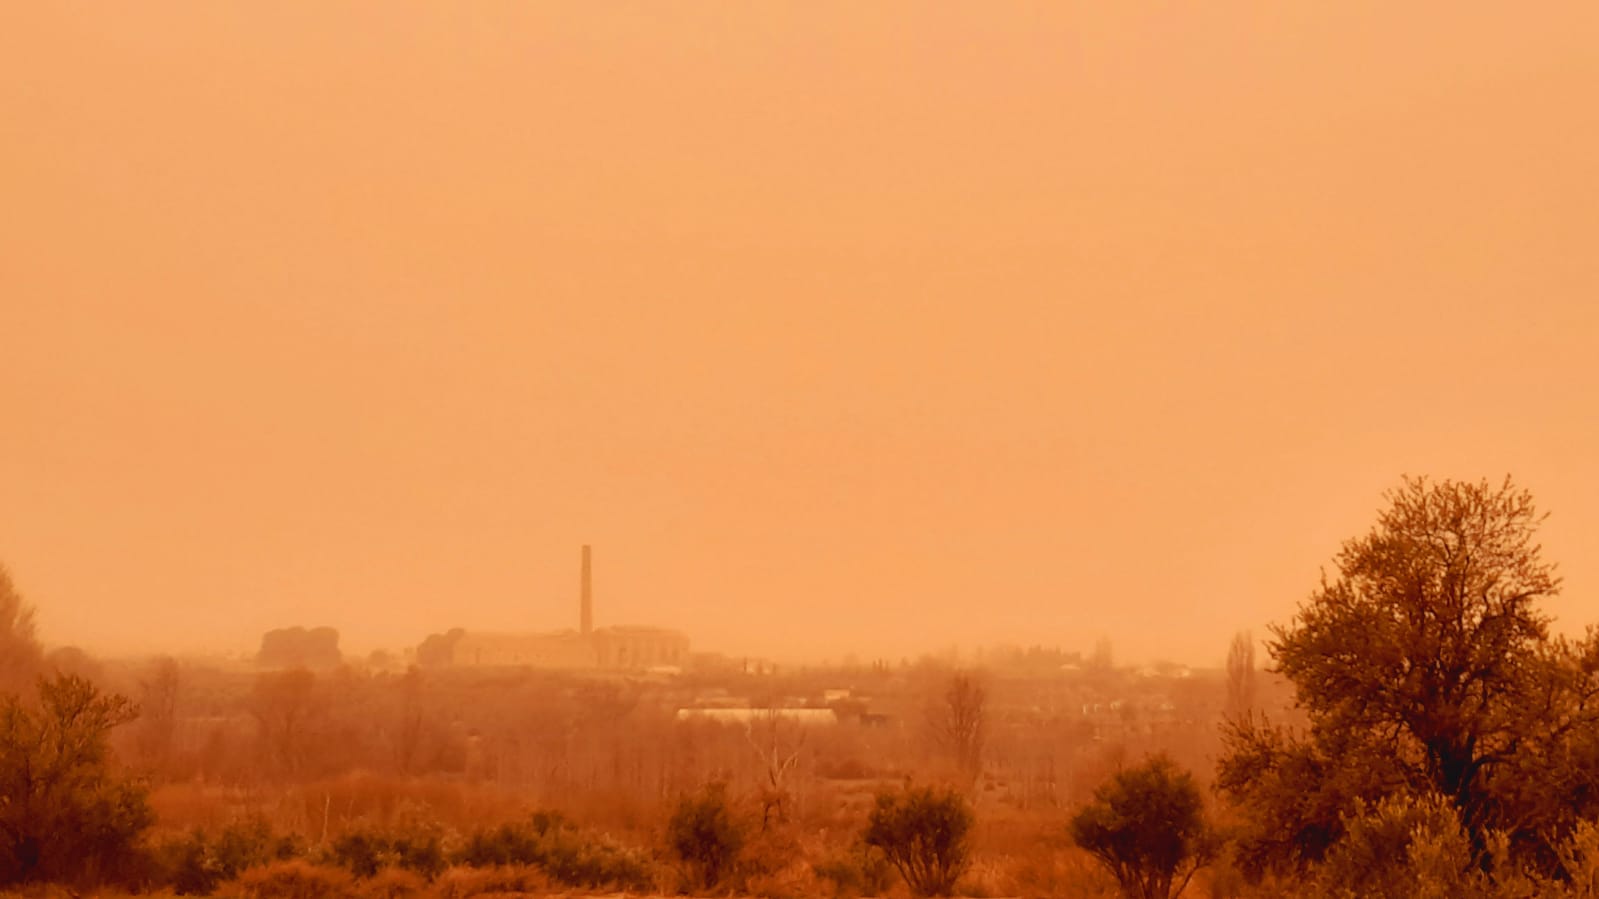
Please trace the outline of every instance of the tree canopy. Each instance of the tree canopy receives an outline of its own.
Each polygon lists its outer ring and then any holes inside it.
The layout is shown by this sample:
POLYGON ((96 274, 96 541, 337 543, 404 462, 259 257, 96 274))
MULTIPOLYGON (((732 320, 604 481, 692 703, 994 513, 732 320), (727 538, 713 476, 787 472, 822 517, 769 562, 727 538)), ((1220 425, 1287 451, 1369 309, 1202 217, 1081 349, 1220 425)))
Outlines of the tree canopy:
POLYGON ((1440 795, 1453 805, 1479 852, 1489 829, 1528 833, 1554 826, 1555 810, 1519 785, 1558 777, 1550 763, 1570 756, 1572 741, 1592 730, 1595 644, 1552 640, 1539 602, 1559 592, 1560 580, 1534 538, 1542 518, 1529 494, 1507 479, 1501 484, 1406 478, 1367 535, 1346 542, 1317 589, 1268 645, 1277 669, 1293 683, 1309 726, 1300 732, 1253 717, 1230 724, 1217 782, 1253 819, 1255 859, 1316 861, 1342 833, 1341 820, 1359 800, 1372 801, 1400 792, 1440 795))
POLYGON ((0 885, 37 880, 73 881, 116 874, 129 860, 138 835, 154 821, 142 790, 132 782, 115 776, 109 764, 107 738, 111 729, 136 717, 137 710, 125 697, 103 694, 91 683, 74 675, 60 674, 39 680, 37 702, 31 704, 18 695, 0 696, 0 885))
POLYGON ((879 793, 863 834, 863 843, 879 850, 900 873, 913 894, 920 896, 948 896, 969 863, 969 835, 974 823, 973 813, 962 795, 955 790, 908 786, 898 793, 879 793))
POLYGON ((1203 800, 1191 774, 1178 768, 1167 756, 1156 755, 1137 767, 1121 771, 1097 789, 1092 802, 1080 809, 1070 822, 1071 837, 1117 879, 1125 895, 1136 899, 1166 899, 1180 894, 1197 869, 1208 859, 1211 847, 1203 817, 1203 800))

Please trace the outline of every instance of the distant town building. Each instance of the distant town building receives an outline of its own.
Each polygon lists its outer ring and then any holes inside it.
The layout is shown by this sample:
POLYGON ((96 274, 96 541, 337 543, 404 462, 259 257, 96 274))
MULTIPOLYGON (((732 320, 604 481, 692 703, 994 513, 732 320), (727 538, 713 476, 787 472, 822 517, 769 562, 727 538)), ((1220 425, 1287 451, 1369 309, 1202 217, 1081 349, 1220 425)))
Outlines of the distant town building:
POLYGON ((785 721, 808 725, 833 725, 839 722, 837 714, 831 708, 793 708, 742 707, 738 708, 679 708, 676 715, 678 721, 712 721, 745 724, 779 721, 785 721))
POLYGON ((263 636, 261 646, 256 658, 257 664, 269 668, 300 668, 321 669, 337 667, 342 661, 338 631, 330 627, 304 628, 300 626, 267 631, 263 636))
POLYGON ((593 627, 592 571, 590 546, 581 548, 579 629, 536 633, 473 632, 457 629, 427 637, 415 652, 418 664, 431 667, 462 666, 520 666, 553 669, 643 670, 684 667, 689 662, 690 644, 686 635, 666 628, 635 626, 593 627))

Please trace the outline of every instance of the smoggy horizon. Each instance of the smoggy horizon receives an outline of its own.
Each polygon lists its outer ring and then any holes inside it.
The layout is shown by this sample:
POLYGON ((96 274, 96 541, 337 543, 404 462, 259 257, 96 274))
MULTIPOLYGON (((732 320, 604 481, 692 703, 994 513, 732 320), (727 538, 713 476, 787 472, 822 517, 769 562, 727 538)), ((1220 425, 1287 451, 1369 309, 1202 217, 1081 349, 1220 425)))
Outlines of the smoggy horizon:
POLYGON ((1345 539, 1364 534, 1402 475, 1517 481, 1551 515, 1539 534, 1565 585, 1546 609, 1568 634, 1598 621, 1599 472, 1597 235, 1599 231, 1599 6, 1569 1, 1529 11, 1433 4, 1167 9, 911 5, 279 4, 18 5, 0 37, 0 555, 50 643, 106 652, 252 651, 269 628, 332 625, 348 652, 404 648, 442 630, 537 631, 577 627, 579 546, 594 546, 594 623, 672 626, 700 649, 783 660, 900 657, 1007 642, 1088 651, 1108 637, 1118 660, 1220 665, 1232 633, 1288 621, 1345 539))

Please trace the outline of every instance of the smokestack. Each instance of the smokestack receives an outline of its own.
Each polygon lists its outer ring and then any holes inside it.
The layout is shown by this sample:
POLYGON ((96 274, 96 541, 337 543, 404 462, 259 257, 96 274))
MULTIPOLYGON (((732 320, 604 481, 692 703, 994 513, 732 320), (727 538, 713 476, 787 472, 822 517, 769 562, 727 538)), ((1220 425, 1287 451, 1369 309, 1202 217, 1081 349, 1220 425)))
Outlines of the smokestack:
POLYGON ((589 545, 583 545, 581 555, 580 620, 580 630, 582 635, 587 636, 592 633, 592 590, 591 567, 591 551, 589 545))

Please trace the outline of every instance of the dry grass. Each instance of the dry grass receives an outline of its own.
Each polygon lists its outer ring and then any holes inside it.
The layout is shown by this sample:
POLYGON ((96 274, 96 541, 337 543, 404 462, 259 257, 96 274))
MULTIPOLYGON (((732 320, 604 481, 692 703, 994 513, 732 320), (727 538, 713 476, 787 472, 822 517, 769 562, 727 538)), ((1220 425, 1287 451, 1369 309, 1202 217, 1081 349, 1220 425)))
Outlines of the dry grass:
POLYGON ((220 887, 215 894, 222 896, 236 896, 242 899, 332 899, 359 899, 354 880, 348 873, 339 868, 311 864, 302 860, 292 860, 251 868, 244 871, 233 881, 220 887))
POLYGON ((227 786, 186 783, 162 785, 151 792, 151 803, 164 830, 187 830, 197 826, 213 830, 233 821, 260 815, 277 831, 301 833, 313 839, 337 835, 355 825, 398 826, 422 818, 457 831, 510 820, 526 812, 530 804, 525 796, 504 787, 440 777, 403 778, 355 772, 345 775, 281 787, 262 786, 227 786))
POLYGON ((446 870, 433 884, 433 895, 439 899, 468 899, 472 897, 527 894, 536 895, 550 895, 553 887, 543 873, 535 867, 518 865, 487 868, 471 868, 457 867, 446 870))

